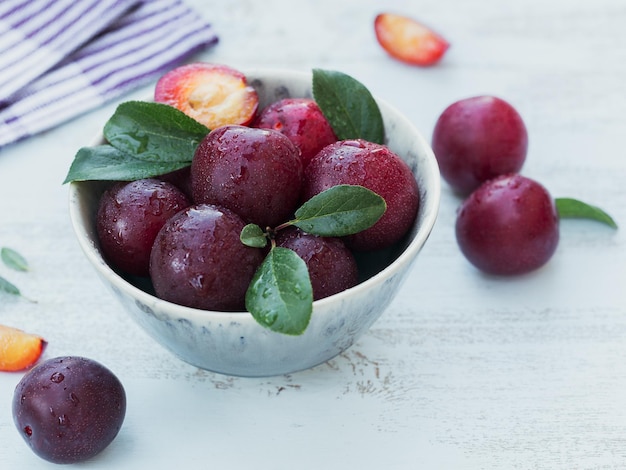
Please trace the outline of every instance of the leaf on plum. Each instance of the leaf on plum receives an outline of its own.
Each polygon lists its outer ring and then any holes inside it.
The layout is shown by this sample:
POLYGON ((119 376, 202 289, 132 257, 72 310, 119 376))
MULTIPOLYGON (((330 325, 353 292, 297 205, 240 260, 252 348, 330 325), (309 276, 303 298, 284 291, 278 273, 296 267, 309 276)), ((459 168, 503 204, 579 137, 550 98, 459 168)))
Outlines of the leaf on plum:
POLYGON ((133 157, 109 145, 102 145, 98 146, 81 148, 77 153, 63 184, 73 181, 101 180, 120 181, 130 181, 162 175, 191 165, 191 160, 170 161, 166 162, 148 161, 133 157))
POLYGON ((255 248, 264 248, 267 244, 267 238, 261 227, 255 224, 247 224, 242 230, 240 234, 240 239, 243 244, 255 248))
POLYGON ((280 247, 273 247, 256 273, 246 293, 246 307, 259 324, 273 331, 289 335, 299 335, 303 333, 308 325, 312 314, 313 292, 306 264, 295 252, 289 249, 280 247))
POLYGON ((385 136, 382 115, 377 103, 367 88, 357 80, 341 72, 318 69, 314 69, 312 85, 314 98, 318 105, 329 122, 339 140, 354 139, 360 138, 372 142, 382 144, 385 136))
POLYGON ((385 212, 386 208, 385 200, 374 192, 362 186, 356 185, 337 185, 326 190, 313 197, 303 204, 295 213, 296 218, 290 223, 313 235, 339 237, 355 234, 368 228, 375 224, 385 212))
POLYGON ((597 207, 576 199, 570 198, 555 198, 555 204, 560 218, 576 218, 592 220, 600 222, 613 228, 618 228, 617 224, 611 216, 603 210, 597 207))
POLYGON ((196 148, 200 141, 209 133, 209 129, 184 113, 173 107, 166 104, 140 101, 129 101, 119 105, 115 112, 104 126, 104 137, 114 147, 130 155, 147 160, 163 162, 184 160, 191 161, 196 148))
POLYGON ((103 133, 109 144, 82 148, 76 154, 64 183, 73 181, 100 180, 129 181, 162 175, 190 165, 199 142, 210 132, 208 128, 174 107, 160 103, 137 101, 121 103, 105 125, 103 133))

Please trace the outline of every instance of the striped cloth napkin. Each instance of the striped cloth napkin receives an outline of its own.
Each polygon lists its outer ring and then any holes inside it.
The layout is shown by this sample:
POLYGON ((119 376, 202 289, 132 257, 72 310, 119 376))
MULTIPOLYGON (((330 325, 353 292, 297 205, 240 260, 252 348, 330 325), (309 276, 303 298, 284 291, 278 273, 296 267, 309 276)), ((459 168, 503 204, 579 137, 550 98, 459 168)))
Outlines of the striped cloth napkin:
POLYGON ((215 44, 218 39, 211 26, 202 17, 179 0, 1 0, 0 5, 0 147, 54 127, 80 114, 112 100, 133 89, 154 79, 196 53, 215 44))

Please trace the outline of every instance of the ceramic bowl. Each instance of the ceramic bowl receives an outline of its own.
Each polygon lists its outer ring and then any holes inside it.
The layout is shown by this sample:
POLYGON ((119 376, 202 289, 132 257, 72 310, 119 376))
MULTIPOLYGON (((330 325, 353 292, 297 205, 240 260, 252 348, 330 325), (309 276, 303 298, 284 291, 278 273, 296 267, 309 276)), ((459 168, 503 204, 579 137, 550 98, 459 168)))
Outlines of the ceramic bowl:
MULTIPOLYGON (((259 325, 248 312, 226 312, 198 310, 163 301, 150 294, 139 285, 123 277, 108 265, 101 254, 95 228, 95 217, 99 197, 109 184, 104 182, 75 182, 70 184, 70 217, 80 246, 102 280, 112 291, 128 314, 155 340, 181 359, 197 367, 222 374, 251 377, 274 376, 304 370, 328 361, 348 348, 371 327, 393 300, 432 230, 438 212, 440 196, 440 177, 434 154, 426 141, 409 120, 388 104, 377 99, 384 121, 388 146, 408 163, 418 183, 421 202, 417 218, 410 232, 401 244, 385 252, 360 257, 367 278, 351 289, 315 302, 311 320, 305 332, 299 336, 289 336, 273 332, 259 325)), ((260 96, 259 109, 271 102, 284 97, 312 97, 310 73, 276 70, 251 70, 244 71, 260 96)), ((101 135, 92 144, 104 143, 101 135)))

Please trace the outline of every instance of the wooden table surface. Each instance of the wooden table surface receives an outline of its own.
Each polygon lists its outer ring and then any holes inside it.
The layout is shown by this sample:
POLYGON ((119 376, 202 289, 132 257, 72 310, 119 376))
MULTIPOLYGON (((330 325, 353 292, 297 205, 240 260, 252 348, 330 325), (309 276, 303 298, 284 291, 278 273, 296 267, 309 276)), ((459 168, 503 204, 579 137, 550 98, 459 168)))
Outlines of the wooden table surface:
MULTIPOLYGON (((68 187, 61 184, 75 153, 99 131, 118 103, 111 103, 41 135, 0 150, 0 245, 15 248, 31 262, 31 273, 13 273, 0 266, 0 274, 14 282, 34 303, 6 295, 0 296, 0 323, 43 335, 49 342, 44 358, 80 354, 102 362, 119 376, 129 397, 125 424, 115 441, 98 457, 74 468, 97 469, 245 468, 266 469, 626 469, 626 257, 624 227, 626 221, 626 4, 621 0, 427 0, 422 2, 357 0, 292 2, 284 0, 208 2, 188 0, 213 23, 221 43, 197 59, 243 67, 266 67, 308 70, 314 67, 340 70, 362 81, 372 92, 405 112, 429 141, 435 121, 444 108, 459 98, 492 93, 514 104, 529 128, 529 154, 522 173, 543 183, 555 197, 572 196, 605 208, 622 227, 616 231, 597 223, 577 220, 562 221, 560 246, 548 266, 517 279, 482 276, 464 259, 456 245, 453 227, 459 200, 444 183, 440 213, 435 229, 397 297, 366 335, 339 357, 313 369, 286 376, 249 379, 214 374, 183 363, 149 338, 124 312, 83 257, 68 220, 68 187), (382 10, 402 13, 424 21, 446 36, 452 46, 439 66, 424 69, 404 65, 389 58, 376 43, 372 19, 382 10)), ((57 468, 36 457, 24 444, 12 421, 10 403, 21 373, 0 373, 0 468, 4 470, 57 468)), ((123 99, 142 97, 151 93, 151 84, 123 99)))

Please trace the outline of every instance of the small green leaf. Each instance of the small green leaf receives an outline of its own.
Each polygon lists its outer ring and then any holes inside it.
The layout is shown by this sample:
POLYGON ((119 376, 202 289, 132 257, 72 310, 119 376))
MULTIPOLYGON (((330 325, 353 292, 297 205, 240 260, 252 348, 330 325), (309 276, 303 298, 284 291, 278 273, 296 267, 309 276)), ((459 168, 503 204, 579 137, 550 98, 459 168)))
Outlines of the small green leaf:
POLYGON ((240 234, 240 240, 244 245, 256 248, 264 248, 267 244, 267 238, 264 232, 258 225, 254 224, 247 224, 242 230, 240 234))
POLYGON ((21 296, 21 293, 19 289, 13 284, 1 276, 0 277, 0 292, 4 292, 12 295, 21 296))
POLYGON ((314 99, 331 125, 336 135, 340 140, 360 138, 372 142, 382 144, 385 136, 383 119, 378 105, 369 91, 363 84, 346 74, 339 72, 314 69, 312 85, 314 99))
POLYGON ((307 201, 295 213, 296 218, 290 223, 313 235, 339 237, 353 234, 369 228, 377 222, 386 210, 386 204, 383 198, 367 188, 356 185, 337 185, 326 190, 307 201))
POLYGON ((246 293, 246 307, 251 313, 257 322, 273 331, 289 335, 299 335, 303 333, 308 325, 312 312, 313 293, 307 267, 304 261, 293 251, 286 248, 274 247, 257 271, 246 293))
POLYGON ((7 247, 3 247, 0 251, 0 256, 2 260, 6 266, 17 271, 21 271, 23 272, 28 271, 29 267, 27 261, 21 254, 16 251, 12 249, 7 247))
POLYGON ((109 145, 102 145, 82 148, 78 151, 63 184, 73 181, 100 180, 121 181, 129 181, 157 176, 171 172, 190 165, 191 160, 185 160, 162 162, 141 160, 125 153, 109 145))
POLYGON ((160 162, 185 161, 191 161, 196 148, 200 142, 209 132, 208 128, 179 110, 166 104, 140 101, 129 101, 119 105, 115 112, 104 126, 104 136, 111 145, 125 153, 141 159, 160 162))
POLYGON ((556 207, 560 218, 577 218, 593 220, 603 223, 613 228, 618 228, 617 224, 611 216, 601 209, 576 199, 570 198, 556 198, 555 201, 556 207))

